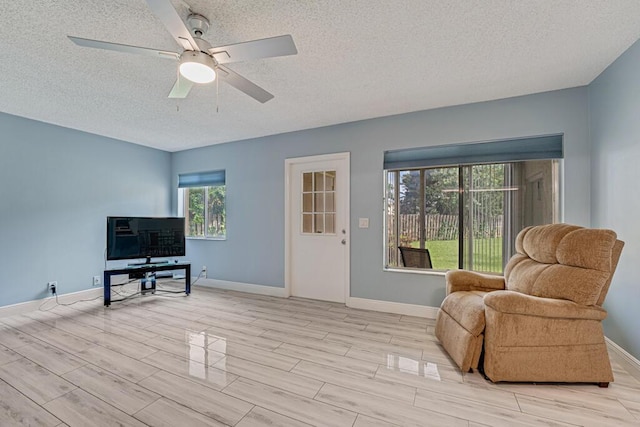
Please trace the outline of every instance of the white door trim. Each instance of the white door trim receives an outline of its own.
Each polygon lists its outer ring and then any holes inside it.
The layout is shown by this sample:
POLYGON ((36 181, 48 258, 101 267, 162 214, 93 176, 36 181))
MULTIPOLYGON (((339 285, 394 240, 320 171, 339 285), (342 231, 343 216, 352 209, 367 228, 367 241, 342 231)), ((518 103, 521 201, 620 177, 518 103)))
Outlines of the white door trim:
MULTIPOLYGON (((292 158, 285 159, 285 226, 285 270, 284 275, 285 289, 284 293, 286 298, 291 296, 291 230, 290 205, 292 178, 291 174, 294 165, 324 161, 347 160, 346 165, 347 176, 350 176, 350 152, 337 153, 321 155, 292 158)), ((346 223, 347 221, 346 248, 345 252, 347 259, 345 265, 345 279, 344 300, 347 301, 350 296, 350 189, 350 185, 344 189, 346 198, 349 202, 346 207, 346 223)))

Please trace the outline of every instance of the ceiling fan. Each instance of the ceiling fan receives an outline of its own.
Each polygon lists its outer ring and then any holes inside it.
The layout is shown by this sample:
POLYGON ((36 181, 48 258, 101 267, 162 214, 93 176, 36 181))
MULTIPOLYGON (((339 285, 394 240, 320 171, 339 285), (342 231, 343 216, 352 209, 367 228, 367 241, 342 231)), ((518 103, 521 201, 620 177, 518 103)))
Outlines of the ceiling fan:
POLYGON ((217 47, 213 47, 201 37, 207 32, 210 24, 207 18, 199 14, 191 13, 187 19, 187 25, 183 22, 170 0, 145 0, 151 10, 160 20, 182 49, 181 53, 153 49, 69 36, 70 40, 80 46, 137 54, 147 55, 180 61, 178 77, 169 94, 168 98, 186 98, 194 83, 209 83, 218 78, 262 103, 266 102, 273 98, 272 94, 231 70, 223 64, 273 57, 298 54, 291 35, 286 35, 217 47))

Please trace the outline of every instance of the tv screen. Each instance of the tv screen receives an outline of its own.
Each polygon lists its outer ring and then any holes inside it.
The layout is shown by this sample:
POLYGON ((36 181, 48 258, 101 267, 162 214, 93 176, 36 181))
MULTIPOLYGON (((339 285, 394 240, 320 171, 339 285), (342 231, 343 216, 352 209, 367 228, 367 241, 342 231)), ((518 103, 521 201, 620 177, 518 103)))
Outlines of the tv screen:
POLYGON ((172 257, 185 255, 185 222, 183 217, 168 217, 164 218, 154 217, 107 217, 107 260, 116 260, 146 258, 148 263, 152 257, 172 257))

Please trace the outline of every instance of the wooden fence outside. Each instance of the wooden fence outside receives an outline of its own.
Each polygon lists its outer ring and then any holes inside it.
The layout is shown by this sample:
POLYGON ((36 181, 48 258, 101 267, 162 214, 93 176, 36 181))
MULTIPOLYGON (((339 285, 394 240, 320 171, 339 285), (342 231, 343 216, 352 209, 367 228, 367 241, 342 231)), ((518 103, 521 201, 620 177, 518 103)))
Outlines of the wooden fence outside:
MULTIPOLYGON (((425 232, 427 241, 442 240, 454 240, 458 239, 458 215, 448 215, 430 214, 425 216, 425 232)), ((503 217, 502 215, 474 219, 474 238, 483 238, 502 237, 503 217)), ((420 238, 420 214, 399 214, 400 228, 400 240, 408 242, 418 241, 420 238)), ((388 218, 388 224, 389 230, 395 230, 395 218, 391 214, 388 218)))

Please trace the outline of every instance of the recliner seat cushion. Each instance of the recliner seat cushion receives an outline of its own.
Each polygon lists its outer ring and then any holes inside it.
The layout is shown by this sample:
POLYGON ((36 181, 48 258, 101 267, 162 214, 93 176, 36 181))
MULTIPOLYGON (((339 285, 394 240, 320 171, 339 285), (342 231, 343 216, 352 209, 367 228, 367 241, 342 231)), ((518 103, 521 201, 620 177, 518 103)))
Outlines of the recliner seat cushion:
POLYGON ((483 298, 488 292, 476 291, 462 291, 453 293, 447 296, 441 305, 441 309, 444 311, 465 329, 474 336, 479 336, 485 330, 485 307, 483 298))

